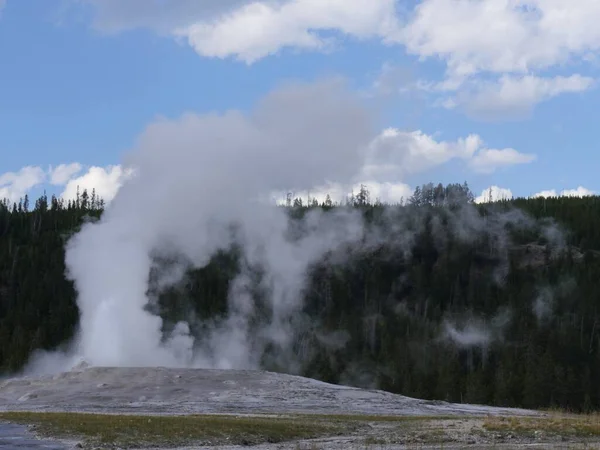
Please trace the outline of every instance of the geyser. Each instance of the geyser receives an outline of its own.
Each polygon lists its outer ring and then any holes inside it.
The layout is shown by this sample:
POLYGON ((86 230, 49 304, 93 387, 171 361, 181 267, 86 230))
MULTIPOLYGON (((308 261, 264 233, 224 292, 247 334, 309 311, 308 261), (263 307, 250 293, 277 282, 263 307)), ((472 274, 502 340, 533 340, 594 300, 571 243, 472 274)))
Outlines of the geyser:
POLYGON ((249 113, 234 111, 204 115, 186 114, 176 120, 161 119, 147 128, 125 160, 125 166, 135 174, 123 186, 98 222, 86 224, 68 243, 66 251, 68 274, 75 284, 80 312, 80 327, 74 348, 75 360, 84 359, 93 365, 246 368, 257 367, 261 346, 271 341, 283 347, 290 338, 289 317, 301 307, 300 297, 308 265, 336 246, 359 238, 362 233, 361 217, 349 211, 335 213, 344 215, 343 226, 339 221, 315 211, 306 218, 308 232, 295 241, 288 237, 288 220, 285 210, 265 201, 274 191, 305 190, 333 181, 351 183, 363 167, 367 147, 374 135, 369 111, 339 78, 309 84, 291 83, 272 91, 249 113), (255 306, 248 292, 249 277, 244 268, 234 281, 229 297, 229 317, 195 345, 186 323, 180 323, 166 340, 161 329, 161 319, 147 311, 149 275, 155 253, 177 255, 182 261, 180 270, 170 271, 169 284, 178 280, 188 266, 203 267, 219 249, 227 249, 234 241, 243 247, 246 264, 263 268, 272 315, 259 335, 251 336, 247 321, 255 306), (238 232, 230 232, 233 223, 238 232))

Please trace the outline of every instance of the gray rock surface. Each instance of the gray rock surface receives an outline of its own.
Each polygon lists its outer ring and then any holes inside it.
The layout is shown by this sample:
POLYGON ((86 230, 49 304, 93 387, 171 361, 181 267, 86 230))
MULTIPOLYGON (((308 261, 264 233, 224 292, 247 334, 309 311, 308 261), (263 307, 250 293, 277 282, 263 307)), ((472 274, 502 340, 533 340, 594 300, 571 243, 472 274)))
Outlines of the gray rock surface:
POLYGON ((0 382, 0 411, 69 411, 107 413, 174 414, 204 413, 211 414, 287 414, 292 413, 343 414, 420 415, 536 415, 534 411, 420 400, 377 390, 367 390, 330 384, 302 377, 262 371, 188 369, 86 367, 80 366, 68 372, 50 376, 13 378, 0 382))

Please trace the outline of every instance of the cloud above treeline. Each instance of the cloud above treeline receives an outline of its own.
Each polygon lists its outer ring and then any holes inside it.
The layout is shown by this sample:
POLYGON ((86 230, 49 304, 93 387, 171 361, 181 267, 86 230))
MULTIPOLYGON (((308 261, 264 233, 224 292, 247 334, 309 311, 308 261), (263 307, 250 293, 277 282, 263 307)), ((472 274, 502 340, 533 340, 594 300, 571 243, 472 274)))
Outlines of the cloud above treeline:
POLYGON ((58 187, 56 195, 66 200, 75 199, 78 191, 87 190, 91 193, 94 189, 97 196, 108 202, 113 199, 119 189, 128 177, 128 172, 118 165, 103 167, 90 166, 86 167, 78 163, 70 163, 44 169, 38 166, 27 166, 15 172, 8 172, 0 175, 0 199, 5 199, 12 203, 17 202, 36 188, 48 187, 50 191, 58 187))
MULTIPOLYGON (((76 199, 77 191, 89 190, 95 190, 98 197, 109 203, 116 195, 119 189, 133 174, 131 170, 125 170, 121 165, 113 165, 105 167, 92 166, 86 167, 78 163, 58 165, 45 170, 40 167, 28 166, 16 172, 9 172, 0 175, 0 199, 6 199, 10 202, 17 202, 33 189, 48 185, 61 188, 58 196, 68 200, 76 199)), ((343 202, 349 195, 358 193, 362 184, 368 189, 371 201, 379 200, 385 203, 394 203, 409 199, 415 189, 405 182, 378 181, 366 178, 360 182, 352 183, 330 183, 307 190, 292 192, 294 198, 299 197, 305 202, 316 198, 321 204, 328 196, 335 202, 343 202)), ((513 199, 514 195, 511 189, 493 185, 481 191, 475 198, 476 203, 513 199)), ((530 196, 533 197, 580 197, 597 195, 591 190, 579 185, 579 188, 558 190, 554 189, 543 190, 530 196)), ((275 202, 285 201, 288 191, 272 192, 271 199, 275 202)), ((423 167, 423 162, 414 167, 423 167)), ((426 160, 427 165, 432 161, 426 160)))
MULTIPOLYGON (((596 195, 595 192, 582 186, 580 186, 574 189, 566 189, 559 191, 555 189, 544 190, 536 193, 530 196, 532 198, 574 197, 583 197, 596 195)), ((481 191, 480 195, 475 198, 475 202, 482 203, 504 200, 509 200, 514 198, 513 192, 509 188, 505 188, 494 185, 481 191)))
MULTIPOLYGON (((489 173, 514 165, 530 163, 535 160, 535 155, 523 153, 511 148, 498 149, 488 148, 479 135, 472 135, 452 141, 438 140, 422 131, 402 131, 393 127, 382 131, 365 146, 361 162, 346 171, 329 174, 335 177, 325 184, 319 184, 296 191, 290 186, 294 194, 302 198, 312 197, 323 200, 328 193, 334 201, 343 201, 353 190, 357 192, 361 184, 367 185, 373 200, 378 199, 384 202, 397 202, 410 196, 412 189, 406 181, 410 176, 432 170, 452 161, 458 161, 474 173, 489 173)), ((44 169, 40 167, 25 167, 18 171, 0 175, 0 197, 16 202, 34 188, 46 185, 57 189, 61 198, 74 199, 78 190, 95 190, 97 195, 109 203, 115 196, 121 186, 132 174, 131 169, 127 170, 118 164, 104 167, 88 166, 76 162, 62 164, 44 169)), ((173 138, 181 139, 182 133, 190 135, 190 145, 200 145, 203 138, 200 132, 194 133, 194 129, 201 130, 214 118, 210 116, 188 114, 168 125, 173 129, 173 138)), ((335 149, 322 149, 332 155, 328 160, 322 162, 326 171, 343 161, 344 155, 335 156, 335 149)), ((139 139, 143 140, 161 124, 158 122, 150 125, 139 139)), ((283 190, 271 194, 280 200, 290 191, 283 190)), ((302 142, 298 142, 298 149, 285 149, 302 155, 302 142)), ((280 124, 283 130, 287 124, 280 124)), ((322 164, 315 160, 314 165, 322 164)))

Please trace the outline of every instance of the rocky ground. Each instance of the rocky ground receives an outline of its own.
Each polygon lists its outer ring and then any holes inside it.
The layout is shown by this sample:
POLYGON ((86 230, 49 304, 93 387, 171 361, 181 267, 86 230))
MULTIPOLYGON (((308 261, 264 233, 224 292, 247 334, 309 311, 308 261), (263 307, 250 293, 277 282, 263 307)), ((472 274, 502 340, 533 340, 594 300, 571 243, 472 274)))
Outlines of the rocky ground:
MULTIPOLYGON (((71 371, 52 376, 12 378, 0 382, 0 418, 17 411, 38 413, 57 412, 156 416, 207 415, 223 415, 231 418, 253 417, 265 420, 286 420, 302 424, 331 425, 331 436, 326 433, 315 439, 294 439, 290 442, 269 443, 269 438, 250 442, 258 449, 356 449, 453 448, 600 448, 594 424, 570 417, 559 418, 533 411, 419 400, 376 390, 366 390, 329 384, 301 377, 258 371, 249 371, 151 368, 92 368, 82 366, 71 371)), ((172 448, 219 448, 231 450, 248 446, 228 444, 229 438, 222 437, 211 441, 203 440, 186 447, 174 441, 172 448)), ((78 436, 64 441, 65 445, 72 446, 78 436)), ((19 421, 35 421, 35 415, 19 421)))
POLYGON ((536 413, 530 411, 420 400, 376 390, 367 390, 329 384, 306 378, 276 373, 257 371, 150 368, 94 368, 78 369, 52 376, 12 378, 0 383, 0 410, 103 412, 158 414, 253 413, 308 413, 421 416, 442 415, 531 415, 536 413))

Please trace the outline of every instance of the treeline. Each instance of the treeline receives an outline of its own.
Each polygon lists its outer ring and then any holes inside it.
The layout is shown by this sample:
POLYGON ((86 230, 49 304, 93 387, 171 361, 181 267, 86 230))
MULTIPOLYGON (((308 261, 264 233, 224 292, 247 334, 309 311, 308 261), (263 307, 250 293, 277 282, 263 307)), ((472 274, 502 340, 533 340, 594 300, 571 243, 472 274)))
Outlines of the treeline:
POLYGON ((67 341, 73 336, 79 316, 73 284, 65 278, 64 248, 66 241, 88 217, 100 218, 104 202, 95 195, 85 191, 72 200, 67 201, 53 196, 49 199, 45 193, 31 207, 28 196, 12 204, 6 200, 0 202, 0 373, 11 373, 21 369, 34 349, 53 349, 67 341))
MULTIPOLYGON (((364 187, 342 205, 289 198, 286 207, 292 220, 299 220, 314 207, 333 212, 338 208, 355 208, 362 213, 367 223, 385 236, 380 245, 352 252, 352 258, 343 264, 326 258, 311 268, 302 312, 310 326, 297 327, 294 349, 303 374, 326 381, 380 388, 420 398, 524 407, 562 407, 577 410, 600 410, 600 197, 519 199, 482 205, 473 205, 473 196, 466 184, 429 185, 419 187, 411 198, 397 205, 381 205, 364 187), (396 245, 408 230, 412 234, 408 253, 396 245)), ((72 283, 64 278, 64 243, 88 217, 99 218, 104 204, 86 192, 72 203, 43 197, 30 209, 28 201, 0 206, 0 372, 9 373, 21 369, 34 349, 53 349, 73 336, 79 318, 72 283)), ((179 285, 158 294, 156 310, 165 320, 165 329, 193 313, 202 320, 227 315, 229 286, 239 269, 239 255, 232 251, 222 251, 206 267, 191 271, 179 285)), ((272 347, 263 355, 265 369, 286 370, 272 357, 278 350, 272 347)), ((202 334, 202 327, 191 324, 194 332, 202 334)))

